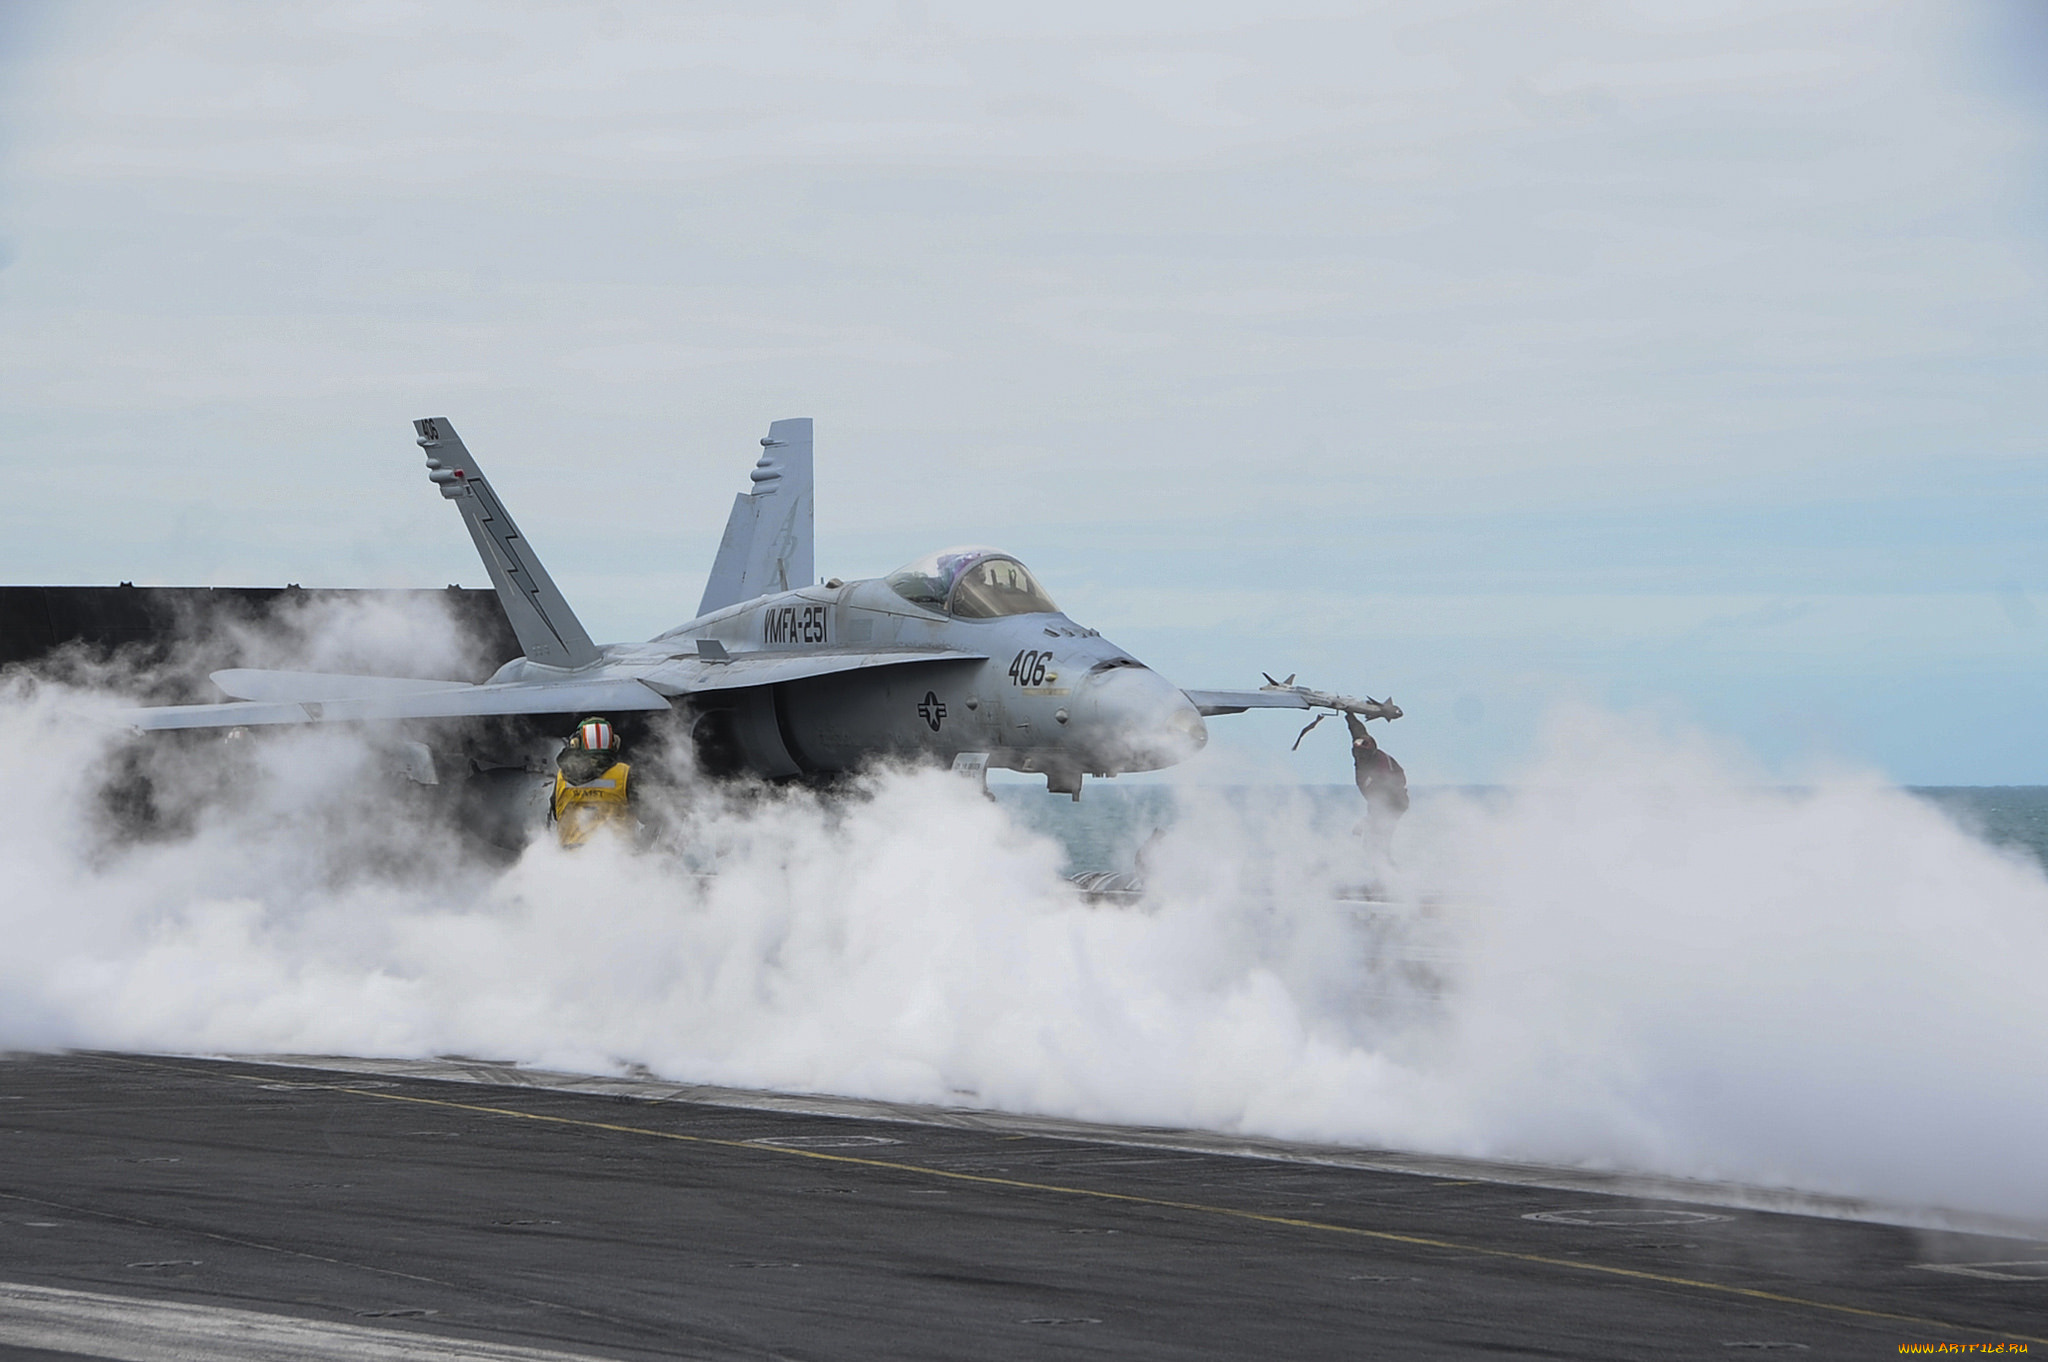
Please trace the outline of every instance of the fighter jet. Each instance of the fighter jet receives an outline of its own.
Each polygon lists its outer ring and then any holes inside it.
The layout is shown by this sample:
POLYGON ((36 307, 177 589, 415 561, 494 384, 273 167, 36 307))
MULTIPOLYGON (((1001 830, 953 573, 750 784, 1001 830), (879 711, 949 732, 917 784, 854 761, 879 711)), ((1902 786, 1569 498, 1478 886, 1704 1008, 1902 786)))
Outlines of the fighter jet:
POLYGON ((1085 778, 1166 768, 1197 753, 1207 740, 1205 717, 1257 708, 1336 709, 1375 719, 1400 717, 1391 701, 1358 700, 1271 681, 1257 690, 1183 690, 1063 611, 1020 560, 990 547, 957 547, 932 552, 883 577, 848 581, 814 577, 812 420, 776 420, 729 518, 696 617, 645 642, 597 645, 590 638, 449 420, 436 416, 413 422, 432 484, 459 509, 524 652, 482 683, 234 668, 211 674, 231 702, 130 710, 127 720, 145 731, 323 723, 550 718, 559 734, 580 714, 639 715, 686 724, 700 766, 714 774, 769 779, 827 777, 888 759, 930 762, 983 778, 990 767, 1044 775, 1048 791, 1079 798, 1085 778))

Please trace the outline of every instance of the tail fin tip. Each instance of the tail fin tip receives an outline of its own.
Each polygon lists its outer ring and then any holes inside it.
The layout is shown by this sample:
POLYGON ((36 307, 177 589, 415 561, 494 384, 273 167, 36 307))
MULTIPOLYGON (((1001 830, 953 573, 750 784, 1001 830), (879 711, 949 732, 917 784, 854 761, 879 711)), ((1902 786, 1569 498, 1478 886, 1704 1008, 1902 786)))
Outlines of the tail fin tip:
POLYGON ((760 443, 762 451, 749 475, 751 490, 737 495, 698 610, 699 617, 761 595, 812 583, 815 577, 813 487, 813 419, 791 418, 774 421, 760 443))
POLYGON ((455 501, 494 585, 500 603, 526 657, 544 665, 575 668, 598 660, 600 653, 445 416, 415 419, 416 441, 426 453, 429 477, 445 499, 455 501))

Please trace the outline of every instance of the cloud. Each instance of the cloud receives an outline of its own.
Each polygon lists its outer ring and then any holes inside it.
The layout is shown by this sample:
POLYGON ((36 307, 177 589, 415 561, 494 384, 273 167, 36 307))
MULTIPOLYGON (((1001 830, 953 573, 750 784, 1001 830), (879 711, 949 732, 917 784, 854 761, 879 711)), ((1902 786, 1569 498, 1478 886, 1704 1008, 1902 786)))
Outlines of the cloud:
POLYGON ((404 422, 429 410, 458 420, 599 632, 654 632, 689 607, 635 596, 621 561, 578 567, 588 530, 566 511, 592 479, 630 489, 607 528, 632 567, 701 571, 752 441, 778 415, 819 419, 822 550, 889 566, 937 543, 981 539, 1076 563, 1145 534, 1154 585, 1258 566, 1276 535, 1312 549, 1329 581, 1382 576, 1370 547, 1398 529, 1414 591, 1640 590, 1640 558, 1611 539, 1616 521, 1653 525, 1664 591, 1720 592, 1723 563, 1754 563, 1757 593, 1899 588, 1887 572, 2035 583, 2044 563, 1999 561, 1967 530, 1915 535, 1902 552, 1876 523, 1833 531, 1840 499, 1985 509, 1983 488, 2038 455, 2040 419, 2025 380, 2048 355, 2038 195, 2043 109, 1993 68, 1977 11, 1899 0, 1884 4, 1157 8, 501 6, 83 6, 54 13, 6 91, 0 234, 15 250, 0 318, 0 436, 28 455, 0 524, 0 571, 19 580, 477 580, 464 546, 421 507, 404 422), (1469 525, 1539 512, 1550 532, 1519 560, 1471 550, 1469 525), (310 526, 249 467, 286 456, 309 504, 351 508, 310 526), (1731 555, 1714 512, 1807 505, 1731 555), (93 515, 45 513, 84 468, 95 476, 93 515))

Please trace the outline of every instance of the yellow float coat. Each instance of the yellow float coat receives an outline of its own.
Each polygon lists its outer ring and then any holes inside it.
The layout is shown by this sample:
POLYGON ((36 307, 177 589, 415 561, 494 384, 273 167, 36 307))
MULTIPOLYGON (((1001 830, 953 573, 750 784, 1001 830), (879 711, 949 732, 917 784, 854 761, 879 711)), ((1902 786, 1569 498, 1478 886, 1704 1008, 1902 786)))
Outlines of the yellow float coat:
POLYGON ((596 779, 581 785, 570 784, 562 773, 557 772, 551 807, 560 843, 565 847, 581 845, 605 824, 629 815, 629 763, 617 762, 596 779))

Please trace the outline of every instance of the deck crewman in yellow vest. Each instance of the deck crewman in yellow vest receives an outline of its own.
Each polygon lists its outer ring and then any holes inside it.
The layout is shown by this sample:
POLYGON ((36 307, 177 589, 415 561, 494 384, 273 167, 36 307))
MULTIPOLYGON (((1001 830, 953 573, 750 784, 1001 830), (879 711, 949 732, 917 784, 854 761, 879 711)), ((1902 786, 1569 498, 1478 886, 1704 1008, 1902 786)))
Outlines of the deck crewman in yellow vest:
POLYGON ((562 847, 583 845, 602 827, 616 823, 615 831, 625 832, 633 829, 629 786, 630 766, 621 759, 621 739, 609 721, 596 716, 582 720, 557 756, 557 772, 550 809, 550 821, 554 823, 562 847))

